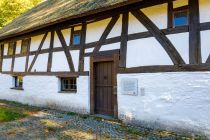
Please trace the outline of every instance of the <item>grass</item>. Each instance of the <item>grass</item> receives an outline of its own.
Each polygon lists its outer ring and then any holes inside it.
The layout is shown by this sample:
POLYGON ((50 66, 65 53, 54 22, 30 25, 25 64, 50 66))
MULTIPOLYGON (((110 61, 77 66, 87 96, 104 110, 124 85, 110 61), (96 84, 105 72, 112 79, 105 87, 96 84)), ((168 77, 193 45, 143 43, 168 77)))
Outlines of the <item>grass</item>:
POLYGON ((10 108, 0 107, 0 122, 5 122, 17 120, 23 118, 27 116, 26 114, 16 112, 15 110, 10 108))

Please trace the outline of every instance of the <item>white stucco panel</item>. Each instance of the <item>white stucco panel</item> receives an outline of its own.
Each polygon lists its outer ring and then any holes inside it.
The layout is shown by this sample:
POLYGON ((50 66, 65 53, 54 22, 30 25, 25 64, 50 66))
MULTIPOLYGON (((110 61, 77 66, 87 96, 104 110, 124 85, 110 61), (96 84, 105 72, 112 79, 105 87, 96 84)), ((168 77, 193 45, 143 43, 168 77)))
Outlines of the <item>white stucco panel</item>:
POLYGON ((85 49, 85 53, 89 53, 93 52, 94 48, 87 48, 89 49, 85 49))
POLYGON ((42 49, 48 49, 50 47, 51 33, 49 32, 46 38, 42 47, 42 49))
POLYGON ((20 54, 21 52, 21 45, 22 41, 17 41, 16 44, 16 54, 20 54))
POLYGON ((204 31, 202 31, 201 34, 201 49, 202 57, 202 61, 204 64, 210 55, 210 37, 209 39, 210 35, 210 31, 208 30, 204 31))
POLYGON ((128 42, 127 53, 127 68, 134 67, 142 66, 159 65, 171 65, 173 64, 171 60, 166 52, 156 39, 153 37, 149 38, 147 38, 143 39, 130 41, 128 42))
POLYGON ((56 32, 55 31, 54 38, 54 48, 58 47, 62 47, 61 43, 56 32))
POLYGON ((141 9, 143 13, 147 15, 159 29, 163 29, 167 28, 167 6, 168 8, 167 4, 160 4, 162 5, 158 5, 142 9, 141 9))
POLYGON ((53 53, 52 64, 52 71, 56 72, 57 71, 70 71, 69 68, 69 66, 65 55, 64 52, 55 52, 53 53))
POLYGON ((86 39, 86 43, 88 43, 92 42, 99 41, 100 38, 105 30, 111 19, 112 18, 107 18, 109 19, 102 20, 97 22, 91 23, 87 25, 86 39))
POLYGON ((76 71, 78 71, 79 61, 79 55, 80 51, 78 50, 74 50, 76 51, 70 51, 72 58, 75 70, 76 71))
POLYGON ((47 70, 48 57, 48 53, 44 54, 42 54, 38 55, 38 56, 32 69, 32 72, 46 72, 47 70))
POLYGON ((142 23, 135 18, 137 17, 134 17, 129 11, 129 21, 128 34, 132 34, 142 32, 144 32, 149 31, 144 27, 146 26, 142 25, 142 23))
POLYGON ((70 40, 71 36, 70 38, 71 30, 69 29, 65 29, 61 31, 65 39, 67 45, 70 45, 70 40))
POLYGON ((8 53, 8 44, 4 44, 4 55, 7 55, 8 53))
POLYGON ((2 70, 3 71, 10 71, 11 69, 12 59, 3 59, 2 70))
POLYGON ((188 5, 188 0, 177 0, 173 1, 173 8, 176 8, 188 5))
POLYGON ((26 61, 26 57, 17 57, 19 58, 15 58, 14 71, 15 72, 24 72, 25 70, 26 61))
POLYGON ((201 23, 206 22, 210 22, 210 10, 209 12, 210 6, 210 1, 208 0, 199 0, 199 4, 200 16, 200 21, 201 23))
POLYGON ((90 57, 84 57, 84 71, 90 71, 90 57))
POLYGON ((118 86, 123 79, 132 78, 138 79, 138 95, 136 96, 123 95, 121 91, 122 88, 119 85, 118 90, 118 110, 120 118, 125 119, 125 121, 129 121, 136 120, 140 122, 145 122, 152 127, 161 127, 161 124, 168 128, 177 128, 190 129, 205 132, 210 134, 210 121, 209 117, 210 111, 210 98, 209 94, 210 88, 210 72, 176 72, 172 73, 160 73, 138 74, 118 74, 118 86))
POLYGON ((118 37, 116 36, 121 36, 122 26, 122 15, 121 15, 116 23, 109 34, 107 38, 118 37))
POLYGON ((43 40, 44 35, 38 35, 40 36, 35 36, 31 38, 30 52, 31 51, 37 51, 41 42, 42 38, 43 40))
POLYGON ((120 43, 112 43, 114 44, 103 45, 100 49, 100 51, 104 51, 111 50, 120 49, 120 43))
POLYGON ((179 53, 187 65, 188 63, 189 65, 189 33, 181 33, 177 34, 167 35, 167 36, 172 43, 175 47, 176 49, 179 53))

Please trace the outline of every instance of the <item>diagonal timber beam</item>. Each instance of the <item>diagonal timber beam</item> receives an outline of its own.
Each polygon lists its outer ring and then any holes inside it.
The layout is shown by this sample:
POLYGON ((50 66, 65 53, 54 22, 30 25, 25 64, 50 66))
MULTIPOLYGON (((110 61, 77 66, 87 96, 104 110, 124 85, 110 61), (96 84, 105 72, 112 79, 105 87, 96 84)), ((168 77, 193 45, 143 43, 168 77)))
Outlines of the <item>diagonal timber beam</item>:
POLYGON ((66 54, 67 61, 69 65, 69 68, 71 72, 75 72, 75 69, 73 63, 72 57, 70 53, 70 51, 67 45, 64 37, 61 31, 59 30, 56 31, 56 32, 61 43, 64 50, 65 56, 66 54))
POLYGON ((107 26, 100 39, 95 48, 93 52, 95 55, 98 51, 99 52, 100 49, 102 45, 105 41, 112 29, 118 20, 119 18, 119 14, 118 16, 114 16, 111 20, 107 26))
POLYGON ((36 52, 35 57, 34 57, 28 70, 28 72, 32 72, 31 71, 38 57, 38 55, 39 55, 44 43, 44 41, 45 41, 48 34, 49 33, 45 33, 45 34, 41 42, 37 51, 36 52))
POLYGON ((176 49, 170 41, 160 29, 141 11, 139 10, 137 11, 132 11, 131 13, 145 26, 154 37, 155 37, 165 50, 171 59, 174 64, 176 65, 185 64, 184 60, 182 58, 176 49))

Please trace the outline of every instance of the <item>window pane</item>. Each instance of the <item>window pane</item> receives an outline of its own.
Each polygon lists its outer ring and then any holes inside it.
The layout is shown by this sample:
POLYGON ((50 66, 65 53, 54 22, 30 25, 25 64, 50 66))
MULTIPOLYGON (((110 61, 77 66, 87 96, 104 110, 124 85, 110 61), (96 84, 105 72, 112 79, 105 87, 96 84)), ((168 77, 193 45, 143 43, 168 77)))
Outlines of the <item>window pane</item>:
POLYGON ((174 13, 174 26, 176 27, 177 26, 188 25, 188 15, 187 11, 184 11, 180 12, 174 13))
POLYGON ((80 35, 74 35, 73 38, 73 45, 79 45, 80 43, 80 37, 81 39, 80 35))
POLYGON ((15 87, 18 88, 22 88, 23 86, 23 77, 21 76, 17 76, 13 78, 15 78, 15 87))
POLYGON ((76 91, 76 78, 64 78, 66 79, 62 79, 61 82, 62 86, 61 84, 62 89, 60 90, 65 91, 76 91))

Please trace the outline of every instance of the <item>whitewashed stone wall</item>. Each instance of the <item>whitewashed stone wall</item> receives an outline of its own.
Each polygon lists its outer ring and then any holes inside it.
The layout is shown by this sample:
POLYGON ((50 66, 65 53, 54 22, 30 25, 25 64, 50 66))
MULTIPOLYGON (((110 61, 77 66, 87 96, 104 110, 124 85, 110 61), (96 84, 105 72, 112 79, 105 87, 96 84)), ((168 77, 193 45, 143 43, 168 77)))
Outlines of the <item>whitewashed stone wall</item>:
POLYGON ((11 89, 12 85, 13 78, 11 76, 7 75, 0 74, 0 99, 15 101, 26 104, 43 107, 48 107, 56 109, 58 109, 66 111, 71 111, 81 113, 89 113, 89 102, 90 104, 89 97, 89 77, 87 76, 80 76, 77 80, 77 87, 78 85, 77 93, 59 93, 59 80, 57 77, 51 76, 28 76, 24 77, 24 91, 13 90, 11 89))
POLYGON ((173 73, 161 73, 139 74, 118 74, 118 105, 119 117, 125 121, 131 123, 142 123, 147 125, 150 127, 154 127, 167 129, 180 130, 189 130, 200 131, 210 135, 210 76, 210 72, 182 72, 178 73, 177 72, 173 73), (133 78, 138 80, 138 96, 123 95, 121 84, 122 79, 133 78))

